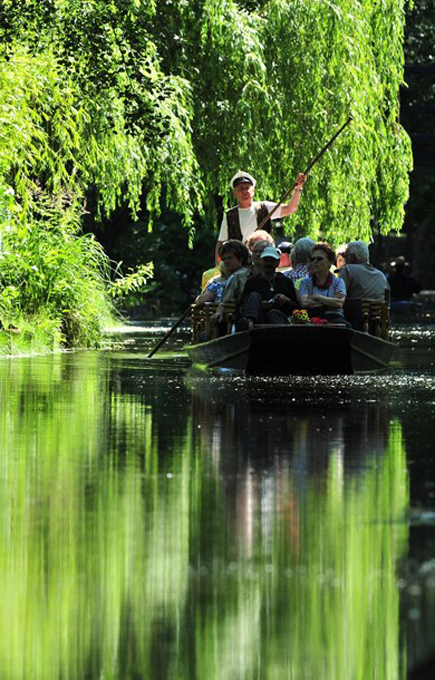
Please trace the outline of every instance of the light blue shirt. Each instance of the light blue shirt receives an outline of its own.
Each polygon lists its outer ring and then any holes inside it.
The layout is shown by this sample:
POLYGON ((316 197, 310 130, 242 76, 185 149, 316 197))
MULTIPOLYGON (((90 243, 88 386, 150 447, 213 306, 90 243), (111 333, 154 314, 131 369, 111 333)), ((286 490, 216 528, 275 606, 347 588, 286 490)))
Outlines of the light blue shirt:
POLYGON ((219 278, 212 281, 206 286, 206 290, 215 293, 215 302, 220 303, 222 299, 223 294, 227 281, 223 280, 219 276, 219 278))
POLYGON ((298 292, 299 297, 301 300, 302 295, 310 295, 317 294, 332 298, 337 296, 338 293, 342 293, 346 297, 346 287, 344 281, 337 277, 333 276, 331 284, 328 288, 319 288, 314 285, 312 278, 308 276, 302 280, 298 292))

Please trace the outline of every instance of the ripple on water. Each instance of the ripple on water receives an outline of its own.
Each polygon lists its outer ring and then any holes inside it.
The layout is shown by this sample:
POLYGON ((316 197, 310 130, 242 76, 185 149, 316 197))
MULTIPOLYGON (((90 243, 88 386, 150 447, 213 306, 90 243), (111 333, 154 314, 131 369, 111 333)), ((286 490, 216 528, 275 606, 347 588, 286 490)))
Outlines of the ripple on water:
POLYGON ((431 325, 418 324, 408 325, 402 324, 404 325, 396 325, 391 328, 391 340, 401 345, 405 344, 412 341, 416 342, 433 343, 435 342, 435 325, 431 324, 431 325))
POLYGON ((435 371, 393 371, 385 374, 348 376, 298 376, 276 377, 246 377, 242 375, 199 373, 193 369, 187 372, 187 380, 195 385, 195 391, 204 393, 212 391, 215 400, 234 401, 235 396, 239 399, 244 398, 251 403, 264 404, 270 406, 295 406, 324 405, 333 406, 360 403, 376 403, 387 398, 389 402, 401 406, 411 403, 424 402, 428 406, 435 401, 435 371))

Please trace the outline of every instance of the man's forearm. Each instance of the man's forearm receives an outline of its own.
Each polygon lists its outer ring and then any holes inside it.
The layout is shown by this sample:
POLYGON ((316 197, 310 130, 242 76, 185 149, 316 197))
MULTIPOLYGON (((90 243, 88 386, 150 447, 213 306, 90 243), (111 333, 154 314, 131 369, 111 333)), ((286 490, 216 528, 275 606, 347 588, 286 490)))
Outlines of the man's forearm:
POLYGON ((296 179, 294 191, 289 202, 285 205, 281 207, 281 216, 287 216, 296 212, 298 207, 302 191, 307 178, 303 173, 299 173, 296 179))
POLYGON ((289 202, 285 205, 281 207, 281 216, 287 216, 291 214, 295 213, 298 207, 301 195, 302 189, 296 189, 291 198, 289 202))
POLYGON ((331 298, 320 294, 316 294, 311 297, 314 301, 324 306, 332 308, 339 309, 343 307, 345 298, 331 298))

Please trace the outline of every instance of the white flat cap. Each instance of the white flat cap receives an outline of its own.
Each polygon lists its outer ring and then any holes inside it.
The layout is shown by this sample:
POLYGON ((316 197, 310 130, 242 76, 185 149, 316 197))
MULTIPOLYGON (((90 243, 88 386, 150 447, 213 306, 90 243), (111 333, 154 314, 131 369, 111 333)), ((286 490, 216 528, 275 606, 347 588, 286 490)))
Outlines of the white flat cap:
POLYGON ((230 185, 232 189, 236 186, 240 184, 245 182, 250 183, 254 188, 256 185, 256 180, 248 173, 242 171, 238 171, 231 179, 230 185))

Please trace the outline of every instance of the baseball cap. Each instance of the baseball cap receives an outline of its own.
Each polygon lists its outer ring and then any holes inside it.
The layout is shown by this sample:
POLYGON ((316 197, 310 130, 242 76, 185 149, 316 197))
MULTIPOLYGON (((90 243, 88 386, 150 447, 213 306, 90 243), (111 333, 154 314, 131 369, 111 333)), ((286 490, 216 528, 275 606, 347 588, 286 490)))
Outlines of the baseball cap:
POLYGON ((280 260, 281 254, 277 247, 267 246, 263 251, 260 256, 261 258, 270 257, 274 258, 275 259, 280 260))

